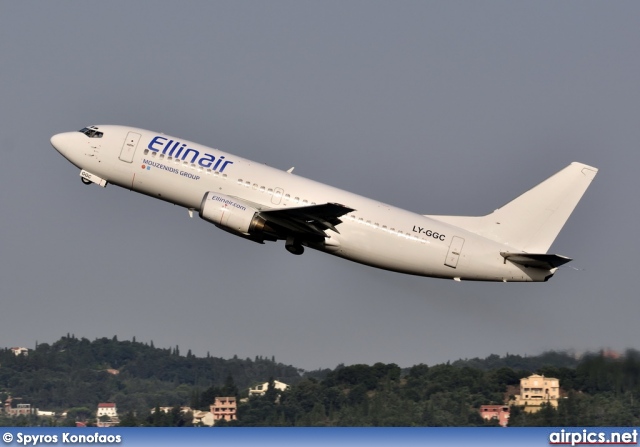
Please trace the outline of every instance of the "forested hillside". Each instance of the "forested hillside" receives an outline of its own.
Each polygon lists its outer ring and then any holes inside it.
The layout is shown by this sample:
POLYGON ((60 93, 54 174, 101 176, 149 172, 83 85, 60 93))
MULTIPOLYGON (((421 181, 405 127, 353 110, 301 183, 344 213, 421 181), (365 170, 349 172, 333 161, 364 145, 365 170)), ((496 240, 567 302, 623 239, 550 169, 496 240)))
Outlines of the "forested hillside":
POLYGON ((244 388, 273 376, 291 384, 297 383, 301 378, 300 372, 294 367, 278 363, 273 359, 257 357, 253 360, 235 358, 227 360, 210 356, 199 358, 188 352, 184 355, 178 348, 162 349, 141 342, 103 338, 92 341, 70 335, 51 344, 41 343, 27 355, 15 356, 10 349, 0 350, 0 397, 4 401, 10 395, 43 410, 62 412, 72 408, 88 408, 94 411, 99 402, 117 402, 119 412, 134 411, 141 414, 156 406, 189 405, 194 396, 211 387, 221 387, 231 377, 237 387, 244 388))
POLYGON ((0 399, 9 396, 42 409, 68 413, 67 419, 23 418, 1 418, 1 425, 39 425, 56 424, 73 425, 76 419, 90 420, 98 402, 116 402, 122 425, 185 426, 191 425, 191 413, 180 414, 177 407, 182 406, 206 410, 216 396, 246 397, 248 387, 274 378, 291 385, 291 390, 279 394, 272 388, 262 397, 254 397, 238 406, 238 421, 229 424, 241 426, 469 426, 492 425, 479 418, 478 407, 485 404, 503 404, 517 389, 520 378, 534 373, 559 378, 563 396, 557 409, 548 407, 535 414, 525 413, 516 408, 512 409, 510 425, 599 426, 640 426, 640 355, 633 350, 618 358, 610 358, 602 354, 587 355, 578 361, 573 356, 553 352, 534 357, 494 356, 431 366, 420 364, 404 370, 395 364, 353 365, 308 372, 264 358, 226 360, 214 357, 197 358, 188 351, 185 356, 177 349, 158 349, 149 344, 105 338, 92 341, 68 336, 50 345, 42 342, 26 356, 16 356, 8 349, 0 350, 0 399), (150 409, 157 406, 175 406, 176 410, 165 415, 150 416, 150 409))
POLYGON ((637 426, 640 422, 640 356, 635 352, 629 352, 623 359, 610 359, 599 355, 587 356, 573 368, 548 364, 534 371, 520 370, 504 367, 489 370, 449 364, 431 366, 415 365, 403 376, 395 365, 354 365, 334 371, 321 381, 306 379, 299 383, 289 392, 282 395, 279 404, 267 398, 253 399, 240 408, 238 425, 359 426, 482 426, 495 424, 481 419, 477 410, 482 404, 502 404, 510 397, 507 390, 515 390, 520 378, 528 376, 533 372, 550 377, 559 378, 564 398, 560 399, 558 408, 546 407, 538 413, 525 413, 517 407, 512 408, 510 426, 637 426))

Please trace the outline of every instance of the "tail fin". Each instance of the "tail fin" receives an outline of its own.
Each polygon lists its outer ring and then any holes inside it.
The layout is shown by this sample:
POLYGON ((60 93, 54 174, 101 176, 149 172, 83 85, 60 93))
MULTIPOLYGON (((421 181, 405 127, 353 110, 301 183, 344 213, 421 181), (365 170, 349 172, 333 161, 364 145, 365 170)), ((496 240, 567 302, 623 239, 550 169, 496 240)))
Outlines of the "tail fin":
POLYGON ((451 216, 427 216, 432 218, 446 222, 528 253, 546 253, 598 171, 596 168, 575 162, 492 213, 481 217, 451 216))

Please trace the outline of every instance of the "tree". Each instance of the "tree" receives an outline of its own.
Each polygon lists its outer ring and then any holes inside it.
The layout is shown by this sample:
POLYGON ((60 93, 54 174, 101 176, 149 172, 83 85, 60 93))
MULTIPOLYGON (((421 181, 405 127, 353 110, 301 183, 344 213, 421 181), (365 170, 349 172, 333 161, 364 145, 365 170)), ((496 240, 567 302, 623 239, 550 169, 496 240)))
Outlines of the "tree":
POLYGON ((226 378, 223 386, 221 390, 221 396, 237 397, 238 393, 239 393, 238 389, 235 384, 233 378, 230 373, 226 378))
POLYGON ((271 376, 268 382, 268 386, 264 396, 265 399, 269 402, 275 403, 278 397, 278 391, 275 387, 275 384, 273 376, 271 376))
POLYGON ((93 413, 93 411, 87 407, 73 407, 67 411, 67 418, 71 419, 74 421, 86 422, 90 418, 93 413))

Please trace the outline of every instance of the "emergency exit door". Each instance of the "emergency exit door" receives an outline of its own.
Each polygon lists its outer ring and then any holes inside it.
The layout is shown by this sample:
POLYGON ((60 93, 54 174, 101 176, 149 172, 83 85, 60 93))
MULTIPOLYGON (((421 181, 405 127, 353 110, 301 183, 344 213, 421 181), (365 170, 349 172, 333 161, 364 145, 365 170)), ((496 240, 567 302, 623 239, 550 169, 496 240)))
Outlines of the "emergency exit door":
POLYGON ((464 239, 456 236, 454 236, 450 245, 450 247, 445 261, 445 265, 454 268, 458 267, 457 266, 464 242, 464 239))
POLYGON ((272 203, 277 205, 281 202, 284 190, 280 187, 276 187, 273 192, 273 194, 271 200, 272 203))

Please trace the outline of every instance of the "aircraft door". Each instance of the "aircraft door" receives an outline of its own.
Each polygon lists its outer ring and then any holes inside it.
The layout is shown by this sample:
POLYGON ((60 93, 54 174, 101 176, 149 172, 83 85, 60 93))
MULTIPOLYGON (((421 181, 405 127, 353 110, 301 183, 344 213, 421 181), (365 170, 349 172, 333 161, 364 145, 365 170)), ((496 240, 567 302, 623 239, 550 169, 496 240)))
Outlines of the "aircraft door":
POLYGON ((461 251, 464 244, 464 239, 460 237, 454 236, 452 241, 445 261, 445 265, 456 269, 461 251))
POLYGON ((123 145, 119 159, 125 162, 132 163, 133 159, 138 143, 141 137, 141 135, 135 132, 128 132, 123 145))
POLYGON ((271 199, 272 203, 277 205, 280 204, 283 194, 284 190, 280 187, 276 187, 273 192, 272 198, 271 199))

